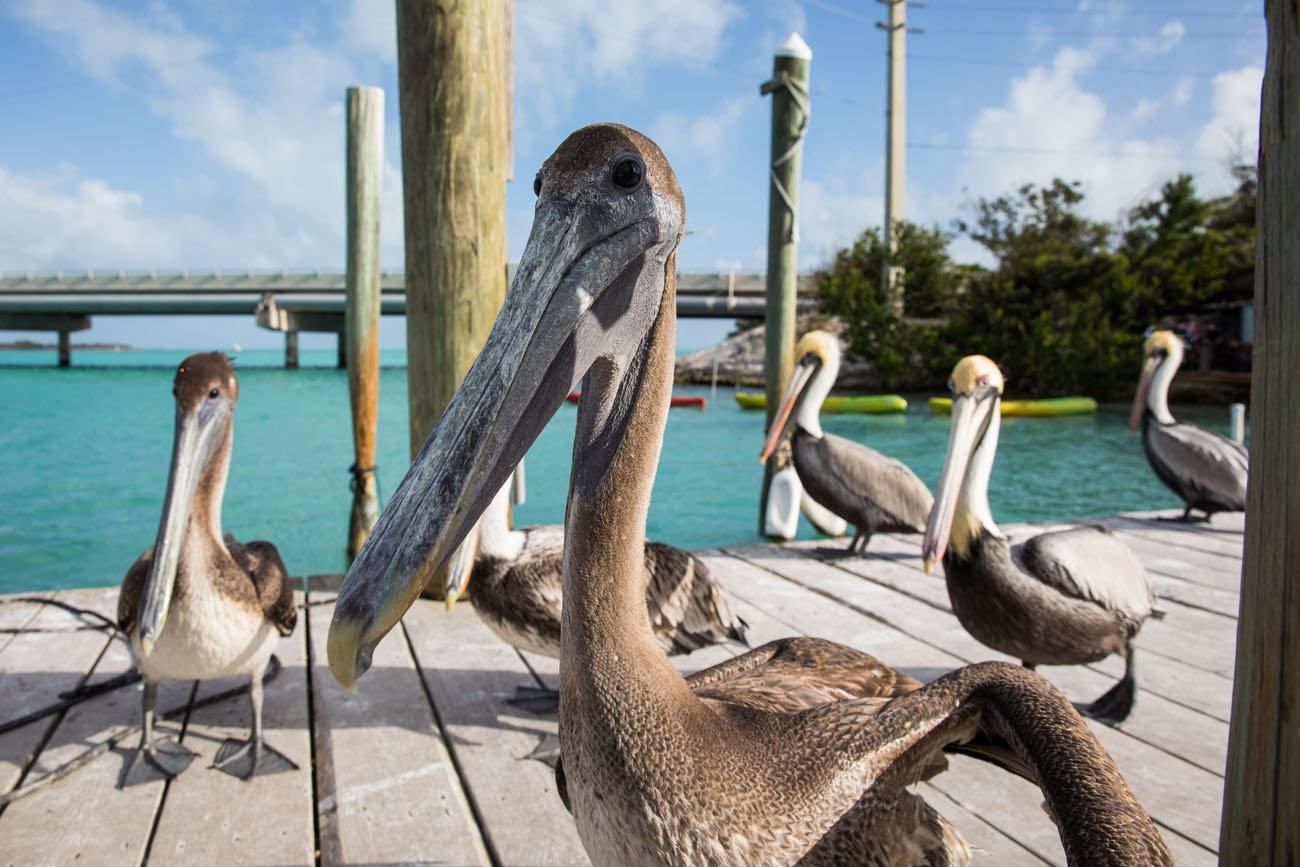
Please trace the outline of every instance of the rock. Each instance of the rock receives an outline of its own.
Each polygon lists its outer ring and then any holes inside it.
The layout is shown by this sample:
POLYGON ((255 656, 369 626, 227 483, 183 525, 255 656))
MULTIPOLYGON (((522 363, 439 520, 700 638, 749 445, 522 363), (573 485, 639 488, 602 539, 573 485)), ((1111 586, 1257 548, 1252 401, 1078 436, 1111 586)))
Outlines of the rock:
MULTIPOLYGON (((712 380, 715 359, 717 364, 717 380, 719 384, 764 387, 765 326, 760 325, 731 335, 716 345, 679 357, 676 362, 675 380, 680 383, 709 384, 712 380)), ((799 335, 818 328, 838 336, 845 357, 836 385, 837 389, 876 388, 879 382, 872 365, 856 356, 850 356, 845 338, 846 325, 842 320, 819 312, 811 312, 798 315, 795 332, 799 335)))

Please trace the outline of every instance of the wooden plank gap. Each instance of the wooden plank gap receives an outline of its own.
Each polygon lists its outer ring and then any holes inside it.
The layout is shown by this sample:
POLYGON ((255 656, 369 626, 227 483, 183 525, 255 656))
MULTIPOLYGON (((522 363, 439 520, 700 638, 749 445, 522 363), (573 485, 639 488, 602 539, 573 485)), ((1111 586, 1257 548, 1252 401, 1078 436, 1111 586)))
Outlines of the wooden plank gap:
POLYGON ((311 595, 310 581, 304 580, 302 584, 304 591, 304 602, 300 610, 305 633, 305 655, 304 676, 306 680, 306 688, 309 752, 309 769, 312 805, 313 853, 314 863, 319 867, 322 859, 320 818, 319 802, 320 803, 317 762, 316 709, 312 672, 315 664, 310 617, 311 595))
POLYGON ((502 867, 502 863, 468 779, 445 725, 442 715, 433 697, 425 677, 422 664, 404 621, 399 621, 402 631, 402 636, 415 667, 421 689, 427 701, 440 737, 456 775, 457 783, 467 803, 478 829, 480 838, 492 867, 502 867))
MULTIPOLYGON (((148 867, 153 847, 161 821, 173 779, 165 779, 163 789, 158 801, 140 862, 141 867, 148 867)), ((183 744, 194 702, 199 686, 198 680, 192 682, 181 723, 178 741, 183 744)), ((161 715, 156 714, 156 718, 161 715)))

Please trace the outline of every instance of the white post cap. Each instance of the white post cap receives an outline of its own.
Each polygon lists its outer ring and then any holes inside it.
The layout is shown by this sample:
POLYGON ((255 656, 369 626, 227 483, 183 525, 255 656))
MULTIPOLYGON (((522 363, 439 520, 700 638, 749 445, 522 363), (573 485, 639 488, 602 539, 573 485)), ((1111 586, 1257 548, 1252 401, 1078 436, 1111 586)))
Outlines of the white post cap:
POLYGON ((812 50, 797 32, 792 32, 790 36, 778 47, 775 53, 775 57, 788 57, 810 61, 812 57, 812 50))

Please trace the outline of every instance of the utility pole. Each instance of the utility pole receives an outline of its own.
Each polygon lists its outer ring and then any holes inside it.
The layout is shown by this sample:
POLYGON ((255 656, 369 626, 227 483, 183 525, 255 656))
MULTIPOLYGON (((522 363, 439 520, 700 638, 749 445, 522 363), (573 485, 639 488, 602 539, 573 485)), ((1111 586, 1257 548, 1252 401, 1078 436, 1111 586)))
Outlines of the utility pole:
POLYGON ((876 26, 888 33, 887 114, 885 177, 885 215, 882 230, 882 241, 885 254, 882 258, 881 284, 887 294, 891 311, 897 316, 902 316, 904 309, 902 268, 894 263, 898 242, 898 233, 904 218, 906 131, 906 0, 877 0, 888 7, 889 23, 877 22, 876 26))

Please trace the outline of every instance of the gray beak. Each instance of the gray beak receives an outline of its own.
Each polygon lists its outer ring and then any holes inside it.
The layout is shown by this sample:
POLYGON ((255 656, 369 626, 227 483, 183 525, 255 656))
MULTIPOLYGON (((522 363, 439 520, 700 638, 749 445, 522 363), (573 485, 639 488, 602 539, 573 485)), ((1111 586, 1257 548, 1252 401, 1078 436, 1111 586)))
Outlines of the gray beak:
POLYGON ((662 218, 630 211, 623 217, 558 194, 539 202, 532 231, 508 295, 484 347, 351 566, 339 596, 329 634, 327 659, 338 682, 349 688, 368 667, 373 649, 418 597, 429 576, 448 561, 573 386, 599 357, 617 353, 635 327, 646 329, 658 311, 665 262, 676 246, 681 228, 662 218), (655 278, 656 266, 660 289, 656 298, 634 290, 655 278))
POLYGON ((214 454, 225 430, 225 422, 229 417, 229 404, 223 400, 214 406, 205 406, 201 412, 177 412, 172 458, 162 514, 149 571, 142 594, 138 631, 142 655, 148 656, 165 624, 194 498, 203 469, 214 454))
POLYGON ((922 556, 926 574, 931 571, 935 562, 941 560, 946 550, 963 484, 971 457, 983 436, 992 413, 1000 411, 1000 401, 995 391, 982 397, 960 394, 955 396, 952 404, 950 436, 945 460, 922 542, 922 556))

